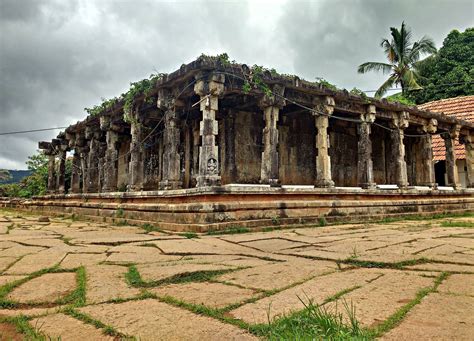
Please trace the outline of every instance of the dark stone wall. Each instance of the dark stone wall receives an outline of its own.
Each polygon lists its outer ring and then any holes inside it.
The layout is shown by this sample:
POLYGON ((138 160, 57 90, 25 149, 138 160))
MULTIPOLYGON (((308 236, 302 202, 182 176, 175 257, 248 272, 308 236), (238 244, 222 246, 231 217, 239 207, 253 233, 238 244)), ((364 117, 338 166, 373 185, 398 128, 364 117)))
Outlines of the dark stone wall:
POLYGON ((308 112, 284 115, 280 116, 279 129, 279 179, 283 185, 313 185, 315 181, 315 136, 316 130, 313 116, 308 112))
POLYGON ((236 113, 235 112, 234 130, 235 140, 235 182, 245 184, 259 184, 261 172, 262 148, 262 131, 264 127, 263 114, 259 113, 245 112, 241 111, 236 113))
POLYGON ((330 120, 330 147, 329 152, 331 159, 331 166, 332 178, 335 183, 335 186, 348 186, 346 187, 358 186, 357 161, 358 163, 358 138, 356 134, 356 127, 355 123, 350 122, 330 120))

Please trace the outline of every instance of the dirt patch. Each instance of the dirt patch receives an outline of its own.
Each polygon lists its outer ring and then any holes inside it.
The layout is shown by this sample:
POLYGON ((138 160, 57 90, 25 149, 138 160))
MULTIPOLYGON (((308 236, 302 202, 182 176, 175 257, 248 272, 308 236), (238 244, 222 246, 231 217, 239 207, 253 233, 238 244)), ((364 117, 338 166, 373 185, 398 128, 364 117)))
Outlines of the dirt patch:
POLYGON ((151 291, 159 296, 171 296, 183 301, 190 303, 203 305, 215 308, 222 308, 231 304, 238 303, 250 298, 254 295, 254 290, 244 289, 233 286, 217 283, 211 283, 205 282, 203 283, 191 283, 171 285, 149 290, 151 291))
POLYGON ((108 340, 112 341, 114 338, 103 334, 101 330, 97 329, 91 325, 85 324, 78 320, 66 315, 60 313, 37 318, 30 321, 31 326, 37 326, 37 329, 49 337, 54 339, 69 340, 94 340, 103 341, 108 340))
POLYGON ((14 289, 7 297, 12 300, 22 303, 39 302, 47 302, 52 303, 65 296, 76 288, 76 277, 75 273, 53 273, 49 274, 46 274, 31 280, 14 289))
POLYGON ((474 298, 433 293, 424 298, 420 304, 414 307, 400 324, 381 338, 383 340, 468 340, 472 340, 474 333, 474 298))
POLYGON ((24 335, 20 334, 16 329, 16 328, 13 324, 5 323, 0 322, 0 338, 1 340, 20 341, 24 340, 24 335))
POLYGON ((225 340, 258 340, 257 338, 234 326, 203 316, 194 314, 190 312, 155 300, 150 299, 141 301, 133 301, 117 304, 103 304, 81 308, 80 311, 90 315, 106 324, 114 326, 119 331, 125 334, 136 337, 143 341, 150 340, 214 340, 218 341, 225 340))

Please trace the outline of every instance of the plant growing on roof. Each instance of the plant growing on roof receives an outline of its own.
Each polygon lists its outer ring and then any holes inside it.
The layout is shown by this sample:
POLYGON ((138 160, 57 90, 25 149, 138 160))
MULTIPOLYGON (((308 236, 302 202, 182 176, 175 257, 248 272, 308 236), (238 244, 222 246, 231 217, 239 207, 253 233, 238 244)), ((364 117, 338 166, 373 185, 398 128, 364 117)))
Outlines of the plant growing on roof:
POLYGON ((375 94, 376 99, 382 97, 387 91, 387 90, 395 85, 401 85, 403 96, 408 89, 416 89, 420 88, 418 81, 418 74, 415 69, 417 63, 423 54, 431 54, 436 53, 436 49, 433 40, 425 36, 412 44, 411 39, 412 34, 410 30, 403 21, 400 30, 391 26, 391 39, 382 39, 381 46, 383 48, 389 63, 377 62, 368 62, 361 64, 358 68, 358 73, 365 73, 369 71, 381 71, 385 74, 390 74, 389 78, 381 85, 375 94))

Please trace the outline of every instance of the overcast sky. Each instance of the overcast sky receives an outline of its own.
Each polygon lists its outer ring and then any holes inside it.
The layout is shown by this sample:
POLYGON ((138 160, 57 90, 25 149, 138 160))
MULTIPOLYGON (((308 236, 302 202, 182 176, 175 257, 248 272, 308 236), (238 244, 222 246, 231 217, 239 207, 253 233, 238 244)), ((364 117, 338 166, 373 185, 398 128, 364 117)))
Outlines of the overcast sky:
MULTIPOLYGON (((108 98, 116 96, 127 90, 130 82, 142 79, 156 72, 171 72, 203 53, 208 54, 228 53, 231 59, 252 65, 257 64, 275 68, 278 72, 296 74, 308 80, 322 77, 339 86, 349 89, 356 87, 365 90, 375 89, 385 80, 382 74, 358 75, 355 69, 364 61, 385 61, 379 44, 382 37, 389 37, 389 26, 399 27, 403 20, 412 28, 415 40, 426 34, 431 37, 439 49, 445 36, 453 29, 463 30, 474 25, 474 2, 470 0, 408 0, 386 1, 382 0, 256 1, 166 1, 138 0, 132 1, 88 0, 0 0, 0 132, 66 126, 84 118, 83 108, 100 103, 102 97, 108 98)), ((0 168, 24 169, 27 156, 35 153, 38 140, 54 138, 59 131, 28 134, 0 136, 0 168)))

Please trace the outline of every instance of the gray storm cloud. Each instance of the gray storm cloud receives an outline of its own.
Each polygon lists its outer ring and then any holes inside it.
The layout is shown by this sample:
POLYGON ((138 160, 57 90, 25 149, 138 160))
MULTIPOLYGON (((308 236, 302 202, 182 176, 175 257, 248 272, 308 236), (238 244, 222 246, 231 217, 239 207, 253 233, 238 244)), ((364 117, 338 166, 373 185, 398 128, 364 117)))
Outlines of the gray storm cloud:
MULTIPOLYGON (((250 64, 261 64, 286 73, 295 73, 309 80, 320 76, 340 86, 350 89, 355 86, 364 89, 375 89, 383 79, 382 75, 357 75, 356 65, 369 60, 384 60, 378 45, 381 37, 388 36, 388 26, 399 26, 403 19, 412 27, 416 39, 427 33, 439 45, 452 28, 462 30, 474 24, 473 1, 409 1, 288 1, 252 1, 248 2, 196 1, 165 2, 141 0, 136 1, 36 0, 0 0, 0 132, 12 131, 69 125, 85 117, 83 109, 99 103, 101 97, 109 98, 118 95, 127 89, 130 82, 146 77, 155 72, 170 72, 203 53, 212 54, 227 52, 232 59, 250 64)), ((32 134, 0 136, 0 168, 22 169, 27 156, 35 152, 38 140, 53 138, 58 132, 45 132, 32 134)))

